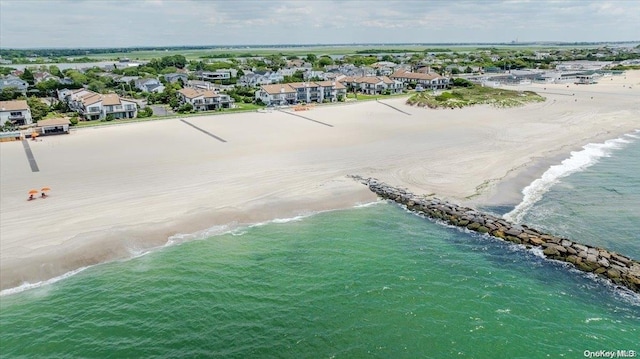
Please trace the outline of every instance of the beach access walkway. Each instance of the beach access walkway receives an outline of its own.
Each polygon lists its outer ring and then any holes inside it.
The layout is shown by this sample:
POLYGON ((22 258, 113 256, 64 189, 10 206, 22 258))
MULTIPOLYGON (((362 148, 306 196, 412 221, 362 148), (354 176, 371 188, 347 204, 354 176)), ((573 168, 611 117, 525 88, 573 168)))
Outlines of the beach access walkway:
POLYGON ((23 147, 29 163, 32 172, 39 172, 39 170, 38 166, 31 149, 29 143, 26 139, 22 140, 23 147))
POLYGON ((191 123, 183 119, 180 119, 180 121, 195 129, 208 135, 216 139, 221 142, 225 143, 228 142, 224 139, 218 136, 191 123))

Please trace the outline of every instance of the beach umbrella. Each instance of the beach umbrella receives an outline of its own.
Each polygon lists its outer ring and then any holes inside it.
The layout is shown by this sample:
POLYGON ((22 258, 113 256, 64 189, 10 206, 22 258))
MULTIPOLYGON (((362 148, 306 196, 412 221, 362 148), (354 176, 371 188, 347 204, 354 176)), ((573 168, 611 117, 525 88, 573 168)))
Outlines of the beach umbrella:
POLYGON ((31 194, 37 194, 39 191, 35 189, 30 190, 28 193, 31 194))
POLYGON ((49 191, 52 189, 49 187, 44 187, 40 190, 43 191, 49 191))

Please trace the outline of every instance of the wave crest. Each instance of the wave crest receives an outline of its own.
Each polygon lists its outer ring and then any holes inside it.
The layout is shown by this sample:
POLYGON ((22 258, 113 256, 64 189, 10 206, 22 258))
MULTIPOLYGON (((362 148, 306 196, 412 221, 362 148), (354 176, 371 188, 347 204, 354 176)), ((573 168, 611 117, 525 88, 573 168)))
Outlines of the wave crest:
POLYGON ((585 145, 581 151, 575 151, 571 152, 571 156, 563 161, 558 165, 551 166, 542 176, 534 181, 522 190, 523 200, 513 210, 503 215, 504 219, 517 223, 521 221, 535 203, 541 200, 544 194, 549 191, 551 187, 557 183, 563 178, 568 176, 576 172, 582 171, 596 163, 603 157, 609 157, 612 151, 622 148, 626 144, 633 142, 627 139, 632 136, 624 136, 628 138, 622 137, 605 141, 604 143, 592 143, 585 145))

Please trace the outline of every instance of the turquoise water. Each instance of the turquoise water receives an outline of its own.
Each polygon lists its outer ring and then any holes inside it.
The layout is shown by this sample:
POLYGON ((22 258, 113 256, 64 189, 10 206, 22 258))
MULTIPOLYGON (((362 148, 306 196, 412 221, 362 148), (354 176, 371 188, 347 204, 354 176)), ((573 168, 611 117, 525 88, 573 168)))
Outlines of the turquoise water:
POLYGON ((561 179, 544 196, 524 217, 523 221, 554 233, 576 239, 581 242, 611 249, 640 260, 640 132, 629 136, 623 136, 621 142, 603 158, 583 170, 561 179))
MULTIPOLYGON (((640 298, 512 245, 431 222, 386 202, 367 207, 322 213, 285 223, 270 223, 165 248, 134 259, 95 266, 60 282, 0 298, 0 358, 183 358, 206 357, 229 358, 531 358, 554 357, 583 358, 584 350, 640 350, 640 298)), ((525 215, 526 220, 557 232, 637 254, 640 226, 638 164, 640 144, 634 142, 600 159, 598 163, 559 181, 525 215), (557 217, 566 210, 574 216, 557 217)))

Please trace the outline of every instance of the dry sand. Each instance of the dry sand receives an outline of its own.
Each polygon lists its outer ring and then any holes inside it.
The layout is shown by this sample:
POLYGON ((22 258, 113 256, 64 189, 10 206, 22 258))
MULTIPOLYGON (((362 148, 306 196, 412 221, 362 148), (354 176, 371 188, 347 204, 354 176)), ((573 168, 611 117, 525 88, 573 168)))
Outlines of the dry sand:
POLYGON ((44 137, 40 142, 28 141, 40 170, 32 173, 21 142, 0 144, 0 290, 40 281, 92 264, 127 257, 166 244, 170 236, 201 231, 219 225, 233 226, 331 209, 344 208, 376 199, 365 187, 345 177, 350 174, 375 177, 391 184, 469 204, 518 204, 521 189, 546 169, 586 143, 603 141, 640 128, 640 70, 619 77, 603 78, 597 85, 533 85, 523 88, 540 92, 548 101, 519 108, 499 109, 486 106, 454 110, 431 110, 406 106, 403 98, 383 101, 411 114, 407 115, 377 102, 327 106, 294 113, 334 127, 281 112, 236 114, 187 118, 189 122, 227 141, 222 142, 176 119, 78 130, 68 135, 44 137), (28 190, 45 186, 53 188, 49 198, 26 201, 28 190))

